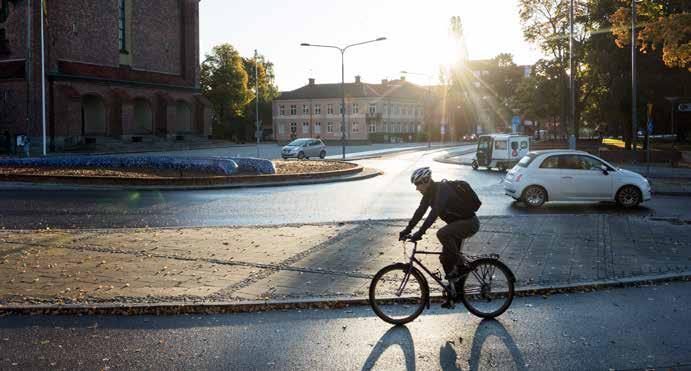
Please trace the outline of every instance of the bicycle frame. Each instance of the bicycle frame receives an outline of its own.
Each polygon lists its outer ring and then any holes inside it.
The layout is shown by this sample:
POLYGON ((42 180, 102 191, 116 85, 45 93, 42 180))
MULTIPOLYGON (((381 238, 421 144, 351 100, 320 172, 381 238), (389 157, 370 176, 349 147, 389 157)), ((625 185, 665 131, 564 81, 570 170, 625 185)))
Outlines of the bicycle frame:
MULTIPOLYGON (((397 292, 396 291, 397 296, 400 296, 407 283, 415 263, 420 267, 442 287, 448 295, 452 295, 452 290, 449 285, 444 283, 440 275, 433 273, 419 260, 415 256, 416 254, 431 255, 441 255, 441 252, 433 251, 424 251, 426 250, 418 251, 417 248, 417 242, 413 242, 413 251, 409 259, 409 268, 405 275, 403 280, 397 292)), ((405 250, 405 245, 406 241, 404 241, 404 252, 405 250)))

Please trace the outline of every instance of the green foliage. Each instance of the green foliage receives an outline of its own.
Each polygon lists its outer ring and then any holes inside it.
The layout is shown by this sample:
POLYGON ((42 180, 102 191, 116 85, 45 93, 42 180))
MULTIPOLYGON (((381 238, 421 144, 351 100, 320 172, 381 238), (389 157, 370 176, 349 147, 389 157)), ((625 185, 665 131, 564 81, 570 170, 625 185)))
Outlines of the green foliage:
POLYGON ((255 64, 258 78, 260 119, 265 122, 271 122, 271 101, 278 95, 272 63, 266 60, 264 56, 258 55, 255 63, 255 58, 243 58, 231 44, 223 44, 214 47, 211 54, 207 55, 201 66, 201 86, 203 94, 211 101, 216 119, 214 133, 218 136, 235 139, 239 141, 248 141, 254 138, 256 110, 256 91, 255 64))

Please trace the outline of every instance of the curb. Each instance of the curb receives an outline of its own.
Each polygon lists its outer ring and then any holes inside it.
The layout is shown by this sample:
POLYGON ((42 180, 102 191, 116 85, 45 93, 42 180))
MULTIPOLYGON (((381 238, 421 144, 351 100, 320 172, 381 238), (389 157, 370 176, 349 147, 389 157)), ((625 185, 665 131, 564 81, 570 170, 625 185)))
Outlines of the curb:
POLYGON ((24 185, 28 183, 34 186, 47 185, 52 189, 63 187, 82 189, 109 189, 132 190, 194 190, 255 187, 267 187, 291 185, 316 184, 343 181, 365 179, 382 174, 377 170, 363 167, 354 163, 355 167, 347 169, 304 174, 262 175, 234 176, 216 176, 201 178, 138 178, 104 177, 92 176, 88 177, 74 176, 17 175, 0 175, 0 188, 5 182, 12 185, 19 184, 24 185), (100 182, 109 182, 100 186, 100 182), (156 184, 161 182, 169 184, 156 184), (195 183, 208 183, 206 184, 193 184, 195 183), (355 175, 365 173, 361 176, 355 175))
MULTIPOLYGON (((177 302, 150 304, 105 304, 27 305, 6 306, 0 305, 0 316, 9 315, 163 315, 198 314, 243 313, 295 309, 330 309, 369 305, 369 300, 365 298, 335 298, 311 298, 299 300, 283 300, 232 302, 177 302)), ((555 294, 632 287, 669 282, 678 282, 691 281, 691 271, 684 272, 650 275, 567 284, 523 286, 515 290, 515 297, 550 295, 555 294)), ((436 303, 443 300, 442 295, 432 295, 432 301, 436 303)))

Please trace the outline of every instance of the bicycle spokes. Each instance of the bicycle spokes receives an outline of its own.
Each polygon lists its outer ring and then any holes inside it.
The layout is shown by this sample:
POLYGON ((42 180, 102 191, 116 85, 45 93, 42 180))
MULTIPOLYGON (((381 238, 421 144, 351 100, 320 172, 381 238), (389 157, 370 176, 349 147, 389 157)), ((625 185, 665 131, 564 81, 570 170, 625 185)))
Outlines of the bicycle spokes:
POLYGON ((464 302, 470 311, 477 315, 484 317, 492 317, 499 314, 505 310, 510 304, 513 294, 513 281, 507 268, 501 263, 495 260, 486 260, 474 264, 473 269, 466 277, 463 283, 463 290, 464 302))

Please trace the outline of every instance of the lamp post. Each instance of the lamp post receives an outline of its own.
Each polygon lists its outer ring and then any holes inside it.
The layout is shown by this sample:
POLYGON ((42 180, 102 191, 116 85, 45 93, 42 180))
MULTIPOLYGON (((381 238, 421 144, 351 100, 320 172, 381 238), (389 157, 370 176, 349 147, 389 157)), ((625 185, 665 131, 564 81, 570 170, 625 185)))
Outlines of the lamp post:
POLYGON ((576 149, 576 133, 575 110, 575 84, 574 53, 574 0, 570 0, 569 13, 569 25, 570 29, 569 46, 570 86, 570 90, 569 105, 570 105, 569 118, 571 129, 571 134, 569 137, 569 149, 574 150, 576 149))
POLYGON ((635 163, 637 159, 636 149, 637 143, 637 94, 636 80, 637 76, 636 67, 636 35, 635 31, 636 15, 636 0, 631 0, 632 10, 631 33, 631 57, 632 63, 631 67, 632 73, 632 136, 631 143, 633 156, 633 162, 635 163))
MULTIPOLYGON (((401 74, 416 75, 424 76, 427 77, 428 81, 427 92, 427 104, 430 104, 430 98, 431 80, 432 76, 428 74, 416 72, 411 72, 403 70, 404 71, 400 71, 401 74)), ((427 123, 428 135, 428 149, 431 149, 431 134, 432 136, 431 124, 427 123)), ((427 107, 425 107, 425 114, 427 111, 427 107)))
POLYGON ((260 141, 260 133, 259 110, 259 92, 258 69, 258 54, 256 49, 254 50, 255 72, 255 97, 256 105, 255 103, 256 119, 256 131, 255 131, 257 151, 257 158, 261 157, 260 156, 260 147, 259 149, 260 141))
POLYGON ((372 40, 351 44, 344 47, 340 47, 331 45, 323 45, 317 44, 301 43, 300 46, 332 48, 339 50, 341 54, 341 68, 342 72, 341 91, 342 94, 341 99, 342 112, 341 110, 342 120, 341 130, 342 138, 342 159, 345 160, 345 129, 346 125, 345 118, 345 113, 346 109, 345 102, 344 70, 344 54, 347 49, 354 46, 375 42, 380 41, 386 40, 386 37, 379 37, 379 38, 372 40))

